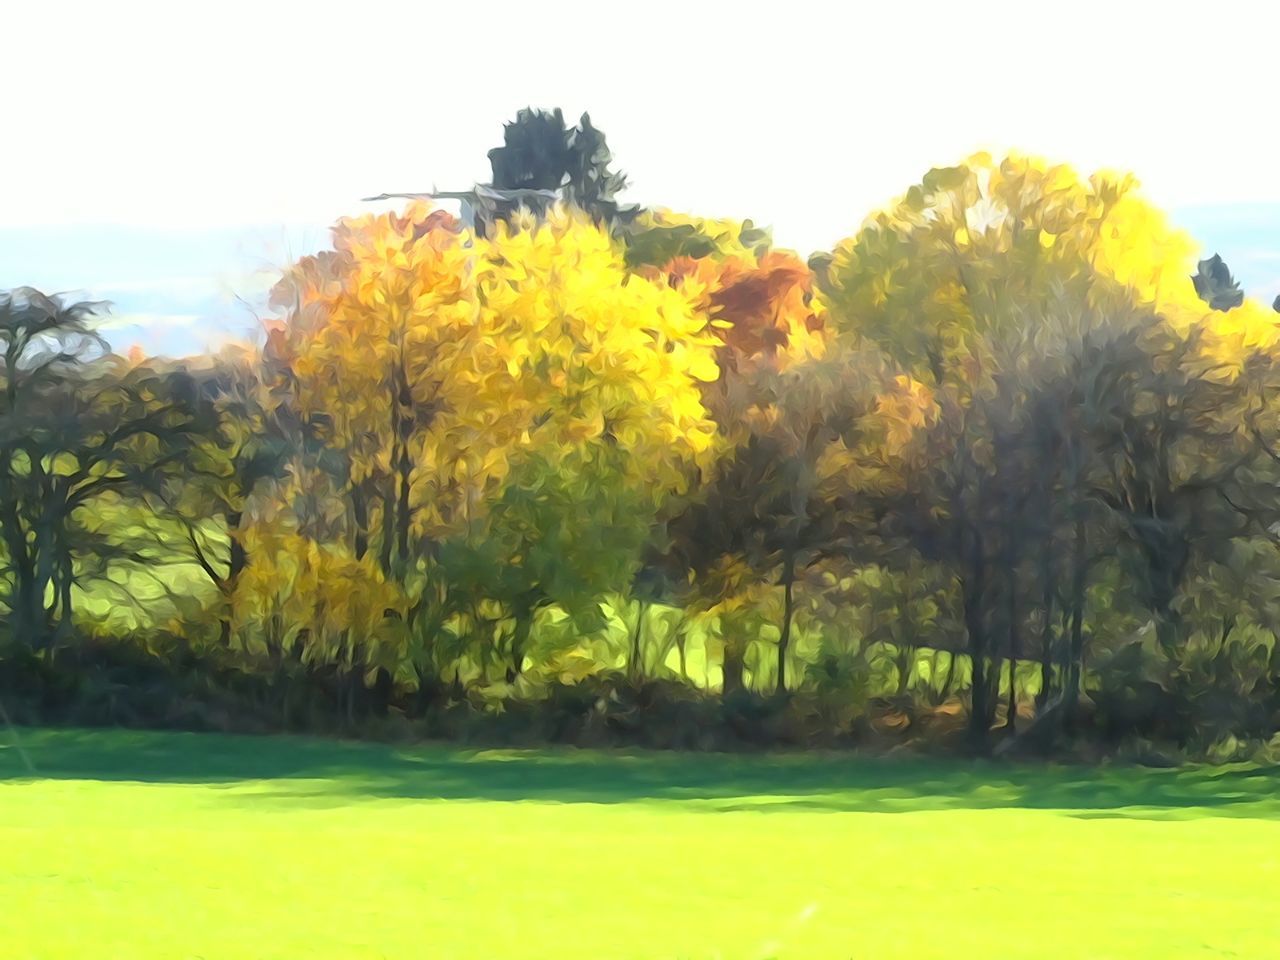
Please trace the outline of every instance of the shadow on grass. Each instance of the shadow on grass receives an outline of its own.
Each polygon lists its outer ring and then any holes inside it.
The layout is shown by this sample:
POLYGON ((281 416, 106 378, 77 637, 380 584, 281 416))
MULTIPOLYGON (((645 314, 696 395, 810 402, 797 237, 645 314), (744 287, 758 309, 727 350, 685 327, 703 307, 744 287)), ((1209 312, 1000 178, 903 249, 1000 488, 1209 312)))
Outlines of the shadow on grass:
MULTIPOLYGON (((321 806, 383 798, 594 803, 676 802, 721 811, 851 811, 892 813, 955 809, 1060 809, 1085 818, 1172 819, 1199 815, 1280 818, 1280 765, 1159 770, 1131 767, 1014 766, 994 763, 841 756, 756 756, 556 750, 469 751, 444 747, 402 748, 295 737, 264 737, 128 731, 26 730, 21 737, 42 779, 230 785, 248 781, 269 781, 271 789, 263 794, 237 795, 240 802, 258 804, 282 798, 301 806, 321 806)), ((7 736, 0 733, 0 781, 29 779, 7 736)))

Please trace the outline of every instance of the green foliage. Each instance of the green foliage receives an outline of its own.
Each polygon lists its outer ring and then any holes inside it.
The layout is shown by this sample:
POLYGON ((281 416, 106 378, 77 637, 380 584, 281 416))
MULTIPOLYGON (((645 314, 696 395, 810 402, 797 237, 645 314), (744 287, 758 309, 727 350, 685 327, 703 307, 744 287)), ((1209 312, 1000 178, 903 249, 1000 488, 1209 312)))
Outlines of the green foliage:
POLYGON ((661 267, 678 258, 686 257, 695 259, 710 258, 721 259, 732 256, 761 256, 770 248, 772 241, 768 230, 756 227, 749 219, 739 224, 728 221, 717 221, 685 216, 668 211, 645 211, 638 217, 624 236, 627 265, 634 269, 646 266, 661 267))

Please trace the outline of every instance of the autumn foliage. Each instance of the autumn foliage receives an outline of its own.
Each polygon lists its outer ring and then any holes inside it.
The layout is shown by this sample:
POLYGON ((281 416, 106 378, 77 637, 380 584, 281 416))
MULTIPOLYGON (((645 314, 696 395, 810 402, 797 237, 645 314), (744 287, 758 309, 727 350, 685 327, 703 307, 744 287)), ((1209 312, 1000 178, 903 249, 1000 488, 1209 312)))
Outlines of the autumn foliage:
MULTIPOLYGON (((171 368, 82 354, 86 313, 56 301, 10 296, 0 314, 8 380, 0 458, 0 523, 10 555, 10 623, 21 613, 25 656, 56 657, 83 635, 163 634, 218 670, 252 678, 286 723, 296 697, 331 698, 331 713, 422 716, 465 702, 482 712, 590 686, 592 710, 609 712, 619 689, 667 682, 700 702, 759 697, 761 715, 810 737, 854 738, 873 708, 911 719, 962 701, 975 743, 999 726, 1049 742, 1084 723, 1189 741, 1204 722, 1195 672, 1213 661, 1215 703, 1243 704, 1213 729, 1262 736, 1280 704, 1279 602, 1264 571, 1278 571, 1277 314, 1240 294, 1220 262, 1193 281, 1196 248, 1123 176, 1081 177, 1064 165, 982 155, 929 173, 830 252, 805 261, 750 224, 617 206, 621 178, 596 156, 605 141, 586 118, 574 133, 559 120, 564 176, 589 178, 562 203, 498 206, 474 226, 424 202, 338 222, 327 250, 298 259, 279 280, 262 346, 171 368), (93 610, 94 583, 125 584, 159 563, 190 573, 190 588, 152 590, 128 623, 93 610), (50 413, 25 434, 13 426, 41 403, 50 413), (1191 703, 1170 730, 1154 706, 1191 703), (41 354, 51 335, 77 347, 41 354)), ((518 183, 529 130, 512 128, 495 164, 518 183)))

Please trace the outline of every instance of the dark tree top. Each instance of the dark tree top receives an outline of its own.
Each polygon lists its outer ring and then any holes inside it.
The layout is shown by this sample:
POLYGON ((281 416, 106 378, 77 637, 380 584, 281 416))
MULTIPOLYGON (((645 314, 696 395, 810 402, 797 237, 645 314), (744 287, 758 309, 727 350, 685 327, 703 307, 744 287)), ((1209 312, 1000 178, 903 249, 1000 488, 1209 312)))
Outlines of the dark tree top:
POLYGON ((1199 261, 1198 272, 1192 278, 1197 293, 1212 309, 1225 312, 1243 304, 1244 294, 1221 257, 1215 253, 1210 259, 1199 261))

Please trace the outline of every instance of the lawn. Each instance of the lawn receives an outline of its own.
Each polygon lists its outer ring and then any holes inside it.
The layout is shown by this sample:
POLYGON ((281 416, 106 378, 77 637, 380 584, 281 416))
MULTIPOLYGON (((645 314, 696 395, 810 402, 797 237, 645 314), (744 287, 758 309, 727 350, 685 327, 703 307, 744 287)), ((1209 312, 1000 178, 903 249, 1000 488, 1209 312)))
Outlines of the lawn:
POLYGON ((27 730, 21 736, 40 776, 27 775, 13 747, 0 748, 0 957, 18 958, 452 958, 860 958, 1273 958, 1280 955, 1280 772, 1240 766, 1176 770, 1040 768, 845 757, 785 758, 410 749, 287 738, 27 730))

